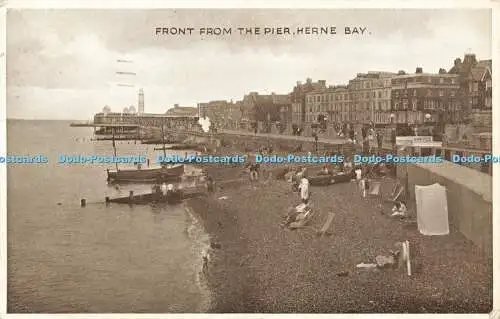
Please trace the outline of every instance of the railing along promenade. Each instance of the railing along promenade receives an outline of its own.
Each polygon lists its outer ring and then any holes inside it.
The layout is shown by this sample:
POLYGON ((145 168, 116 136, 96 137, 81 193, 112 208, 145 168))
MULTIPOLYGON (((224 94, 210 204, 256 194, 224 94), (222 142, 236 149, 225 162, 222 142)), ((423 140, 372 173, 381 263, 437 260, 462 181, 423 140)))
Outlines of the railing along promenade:
MULTIPOLYGON (((491 151, 485 150, 457 148, 458 147, 434 146, 405 146, 405 150, 401 153, 416 156, 427 156, 434 155, 439 156, 446 161, 451 161, 453 156, 458 155, 462 157, 473 156, 483 157, 487 154, 491 154, 491 151)), ((244 131, 228 130, 219 130, 216 132, 202 132, 198 130, 186 130, 185 133, 194 136, 218 138, 227 135, 246 137, 250 138, 255 137, 261 139, 294 141, 306 143, 315 143, 315 139, 312 137, 296 136, 272 133, 256 133, 244 131)), ((492 175, 492 163, 479 162, 481 163, 470 163, 454 164, 466 167, 487 174, 492 175)), ((319 137, 317 143, 325 145, 334 145, 339 146, 343 144, 348 144, 347 140, 340 138, 325 138, 319 137)), ((384 151, 392 151, 392 146, 384 142, 383 147, 384 151)), ((362 146, 358 144, 353 146, 360 150, 362 146)), ((180 133, 175 130, 169 130, 173 133, 180 133)))

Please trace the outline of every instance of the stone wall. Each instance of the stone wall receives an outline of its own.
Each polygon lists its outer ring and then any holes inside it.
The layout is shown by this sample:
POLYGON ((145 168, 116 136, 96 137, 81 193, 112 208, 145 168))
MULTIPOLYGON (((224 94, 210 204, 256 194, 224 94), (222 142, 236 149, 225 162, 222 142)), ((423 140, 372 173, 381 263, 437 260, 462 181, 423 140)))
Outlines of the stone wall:
POLYGON ((407 178, 408 184, 408 191, 409 199, 413 201, 415 197, 415 185, 430 185, 436 183, 446 186, 447 190, 447 201, 450 226, 460 231, 463 235, 474 243, 484 253, 491 258, 492 254, 493 229, 492 218, 492 177, 488 175, 479 173, 471 169, 448 162, 440 164, 422 164, 400 165, 397 168, 397 176, 403 179, 407 178))

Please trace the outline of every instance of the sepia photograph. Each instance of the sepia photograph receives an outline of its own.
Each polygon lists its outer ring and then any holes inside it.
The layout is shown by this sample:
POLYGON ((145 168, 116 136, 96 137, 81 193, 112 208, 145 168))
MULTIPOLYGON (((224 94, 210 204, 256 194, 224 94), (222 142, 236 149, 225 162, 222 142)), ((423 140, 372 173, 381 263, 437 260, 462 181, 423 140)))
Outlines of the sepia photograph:
POLYGON ((6 167, 6 212, 7 314, 141 313, 146 314, 185 313, 294 314, 492 313, 494 294, 493 167, 500 162, 500 155, 493 152, 493 104, 500 100, 493 96, 499 45, 494 39, 494 6, 490 4, 483 7, 277 8, 6 8, 6 152, 0 155, 0 164, 6 167))

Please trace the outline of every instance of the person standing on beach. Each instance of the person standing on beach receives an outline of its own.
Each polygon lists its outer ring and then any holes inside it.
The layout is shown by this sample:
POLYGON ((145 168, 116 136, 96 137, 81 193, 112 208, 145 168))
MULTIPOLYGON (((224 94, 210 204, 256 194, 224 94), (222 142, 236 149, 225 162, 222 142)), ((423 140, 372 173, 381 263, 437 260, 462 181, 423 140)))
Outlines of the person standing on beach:
POLYGON ((300 194, 300 196, 302 203, 307 204, 309 201, 309 183, 308 179, 304 176, 303 176, 300 182, 299 188, 300 194))
POLYGON ((209 175, 206 179, 207 183, 206 182, 207 191, 209 194, 213 194, 215 190, 215 184, 213 178, 210 176, 209 175))

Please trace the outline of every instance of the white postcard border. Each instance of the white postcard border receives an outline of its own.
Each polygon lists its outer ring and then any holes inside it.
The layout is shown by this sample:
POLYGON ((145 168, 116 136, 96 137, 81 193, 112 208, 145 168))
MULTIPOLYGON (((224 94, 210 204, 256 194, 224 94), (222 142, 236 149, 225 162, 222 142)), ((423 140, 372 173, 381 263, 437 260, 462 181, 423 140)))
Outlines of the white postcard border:
MULTIPOLYGON (((237 0, 227 1, 185 0, 169 1, 147 0, 110 0, 106 1, 86 0, 18 0, 0 1, 0 19, 0 66, 1 78, 0 101, 1 133, 4 142, 0 144, 0 154, 6 154, 7 141, 6 132, 6 65, 7 61, 6 42, 6 13, 8 9, 12 9, 89 8, 127 9, 156 8, 284 8, 290 9, 307 8, 326 8, 330 9, 341 8, 452 8, 493 8, 492 50, 493 105, 500 105, 500 72, 496 72, 500 64, 500 2, 485 0, 433 0, 407 1, 403 0, 351 1, 291 0, 283 1, 259 0, 255 1, 237 0)), ((213 318, 222 316, 217 314, 62 314, 58 315, 50 314, 6 314, 7 288, 7 170, 5 165, 0 165, 0 299, 0 318, 83 318, 87 319, 96 318, 213 318)), ((500 310, 500 262, 499 258, 500 248, 500 205, 493 204, 493 245, 494 267, 494 309, 500 310)), ((259 314, 225 314, 225 318, 255 318, 270 317, 277 318, 294 316, 300 318, 314 318, 320 317, 335 318, 400 318, 401 314, 336 314, 328 315, 306 314, 294 314, 290 315, 276 314, 263 315, 259 314)), ((434 315, 430 314, 418 315, 406 314, 404 318, 416 318, 436 316, 451 318, 500 318, 500 312, 495 311, 491 314, 460 315, 456 314, 444 315, 434 315), (492 317, 496 313, 497 317, 492 317)), ((493 198, 500 198, 500 181, 496 167, 493 170, 493 198)), ((500 136, 500 115, 498 111, 493 111, 493 136, 500 136)), ((500 148, 500 140, 493 138, 493 154, 499 154, 500 148)), ((15 36, 14 32, 9 36, 15 36)))

